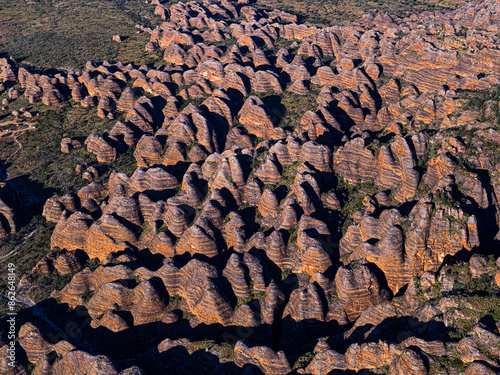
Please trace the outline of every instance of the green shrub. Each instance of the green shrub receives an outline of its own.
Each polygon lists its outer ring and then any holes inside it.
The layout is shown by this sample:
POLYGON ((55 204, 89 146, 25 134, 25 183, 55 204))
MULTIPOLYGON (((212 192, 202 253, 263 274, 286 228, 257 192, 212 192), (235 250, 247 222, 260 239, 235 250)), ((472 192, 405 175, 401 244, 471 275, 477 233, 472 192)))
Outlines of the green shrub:
POLYGON ((87 302, 91 299, 94 294, 94 291, 90 290, 87 290, 81 294, 81 298, 86 302, 87 302))
POLYGON ((308 352, 306 353, 297 359, 293 366, 293 369, 304 368, 313 360, 314 356, 315 356, 313 352, 308 352))
POLYGON ((249 297, 237 300, 236 309, 237 309, 243 305, 243 304, 247 304, 251 302, 254 298, 254 296, 249 296, 249 297))
POLYGON ((151 227, 151 223, 148 221, 144 221, 139 231, 139 236, 141 236, 149 232, 149 231, 151 227))
POLYGON ((34 283, 31 288, 29 292, 29 297, 36 303, 48 298, 53 291, 58 290, 62 290, 71 280, 73 275, 60 275, 57 271, 53 271, 51 275, 44 276, 34 283))
POLYGON ((91 271, 95 271, 100 264, 100 260, 98 258, 94 258, 92 259, 88 259, 86 262, 85 266, 89 268, 90 268, 91 271))
POLYGON ((448 370, 449 369, 454 369, 460 371, 460 374, 464 372, 467 366, 460 358, 452 356, 451 357, 447 356, 441 356, 431 355, 431 356, 440 366, 441 367, 448 370))
POLYGON ((147 33, 137 34, 136 22, 149 27, 155 25, 162 21, 154 14, 154 6, 148 5, 140 0, 129 0, 125 2, 118 0, 110 0, 88 1, 80 0, 62 1, 52 0, 33 2, 15 2, 8 0, 0 0, 0 9, 2 9, 2 23, 0 31, 8 41, 2 48, 14 58, 19 58, 36 66, 48 68, 67 67, 81 69, 87 61, 114 61, 119 60, 141 64, 155 63, 162 57, 157 52, 145 53, 144 48, 150 37, 147 33), (117 43, 112 40, 113 35, 122 35, 123 43, 117 43))
POLYGON ((171 306, 176 307, 181 303, 182 297, 178 295, 174 295, 169 297, 169 305, 173 305, 171 306))
POLYGON ((162 224, 158 229, 157 227, 156 234, 158 235, 160 233, 169 231, 168 227, 167 227, 166 223, 162 223, 162 224))

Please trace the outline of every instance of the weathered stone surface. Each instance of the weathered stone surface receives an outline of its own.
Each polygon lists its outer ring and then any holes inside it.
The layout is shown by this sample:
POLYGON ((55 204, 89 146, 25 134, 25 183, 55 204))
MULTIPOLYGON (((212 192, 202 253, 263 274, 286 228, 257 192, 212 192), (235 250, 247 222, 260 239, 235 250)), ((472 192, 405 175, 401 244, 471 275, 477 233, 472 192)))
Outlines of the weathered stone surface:
POLYGON ((0 198, 0 216, 1 220, 0 225, 0 237, 5 237, 7 234, 14 233, 18 230, 16 213, 12 207, 2 200, 0 198))
POLYGON ((28 322, 22 325, 19 330, 19 341, 25 352, 29 362, 36 363, 43 355, 48 353, 52 351, 53 349, 52 345, 47 342, 43 337, 39 329, 31 323, 28 322))
POLYGON ((87 146, 87 150, 92 153, 96 154, 98 162, 105 163, 110 162, 116 159, 117 155, 117 151, 116 150, 105 137, 101 137, 94 133, 92 133, 85 141, 85 145, 87 146))
POLYGON ((250 364, 256 366, 266 374, 285 374, 289 373, 291 369, 284 353, 280 352, 277 353, 268 347, 263 346, 259 347, 248 347, 244 341, 237 341, 235 348, 235 363, 241 367, 246 364, 250 364))
POLYGON ((389 369, 389 374, 399 375, 400 374, 416 374, 423 375, 428 374, 427 368, 423 358, 415 351, 411 349, 406 349, 391 365, 389 369))
POLYGON ((55 269, 61 274, 64 275, 73 274, 81 270, 82 266, 78 258, 73 251, 72 252, 64 253, 58 256, 56 260, 53 264, 55 269))
POLYGON ((162 164, 162 154, 163 148, 162 146, 156 137, 145 135, 143 135, 137 144, 134 154, 137 161, 137 167, 148 167, 162 164))
POLYGON ((245 102, 238 115, 240 123, 246 128, 249 133, 261 138, 271 138, 274 134, 274 126, 270 116, 266 110, 263 102, 258 97, 250 96, 245 102))
MULTIPOLYGON (((289 13, 252 7, 248 1, 192 2, 164 5, 154 0, 155 12, 164 22, 153 29, 136 25, 149 39, 144 51, 163 54, 163 66, 88 62, 82 71, 35 74, 8 59, 0 59, 0 91, 8 98, 1 103, 16 120, 37 116, 30 108, 18 108, 19 99, 54 106, 69 98, 106 120, 123 115, 109 131, 86 136, 87 151, 96 154, 99 165, 117 160, 108 180, 90 184, 72 194, 51 197, 44 204, 43 217, 56 224, 50 241, 54 252, 46 255, 20 284, 21 289, 53 274, 74 275, 71 282, 51 296, 74 309, 59 315, 55 325, 83 310, 91 319, 80 319, 82 337, 56 341, 44 333, 43 315, 19 328, 19 344, 37 373, 209 373, 259 372, 277 374, 293 372, 291 361, 312 360, 306 368, 293 371, 314 374, 387 371, 391 374, 424 374, 444 371, 442 363, 467 363, 466 374, 496 373, 499 341, 492 320, 484 317, 484 295, 461 294, 478 285, 494 292, 500 272, 487 255, 498 240, 498 184, 494 151, 500 137, 496 132, 497 96, 487 99, 481 108, 470 109, 469 97, 500 83, 497 39, 500 8, 492 1, 467 4, 461 9, 426 12, 395 18, 378 11, 361 17, 355 24, 305 26, 289 13), (132 149, 138 167, 130 176, 120 172, 126 166, 132 149), (102 264, 94 271, 83 267, 86 257, 100 259, 102 264), (239 342, 228 356, 227 339, 239 342), (131 361, 145 368, 122 368, 131 361), (454 344, 446 334, 463 337, 454 344), (268 52, 286 44, 273 56, 268 52)), ((0 237, 18 230, 14 211, 22 213, 27 198, 15 179, 6 181, 0 192, 0 237)), ((90 182, 106 173, 107 166, 80 163, 74 170, 90 182)), ((5 332, 0 330, 1 370, 7 369, 5 332)), ((66 154, 79 145, 76 138, 62 138, 61 151, 66 154)))
POLYGON ((69 153, 72 149, 81 147, 81 144, 79 140, 68 138, 63 138, 61 141, 61 152, 65 153, 69 153))
POLYGON ((335 284, 337 289, 338 299, 335 304, 342 308, 349 320, 355 320, 365 310, 369 307, 380 303, 388 298, 388 293, 381 288, 376 276, 366 264, 351 265, 350 268, 340 267, 335 277, 335 284))
POLYGON ((116 108, 120 111, 122 111, 127 112, 132 109, 135 103, 136 99, 134 92, 130 87, 126 87, 123 91, 120 97, 117 102, 116 108))

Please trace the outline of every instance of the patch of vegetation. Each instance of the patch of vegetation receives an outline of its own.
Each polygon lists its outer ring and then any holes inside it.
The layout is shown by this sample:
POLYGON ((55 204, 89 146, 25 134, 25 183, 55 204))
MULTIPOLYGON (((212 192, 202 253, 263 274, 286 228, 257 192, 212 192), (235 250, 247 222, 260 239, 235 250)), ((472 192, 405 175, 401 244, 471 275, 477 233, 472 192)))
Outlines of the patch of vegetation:
POLYGON ((296 243, 298 234, 298 228, 299 227, 295 226, 294 227, 288 230, 289 235, 289 239, 288 242, 289 246, 292 244, 296 243))
POLYGON ((439 142, 431 142, 431 143, 427 145, 426 151, 422 157, 418 159, 418 167, 423 168, 421 169, 426 170, 428 165, 429 160, 437 156, 441 146, 439 142))
POLYGON ((417 197, 421 197, 428 193, 431 189, 423 180, 421 180, 418 186, 415 196, 417 197))
POLYGON ((293 366, 294 371, 295 369, 304 368, 313 360, 314 356, 315 356, 313 352, 307 352, 297 359, 293 366))
POLYGON ((157 227, 156 233, 157 235, 163 232, 168 232, 169 230, 166 224, 167 223, 162 223, 162 224, 158 229, 157 227))
POLYGON ((151 223, 148 221, 144 221, 139 231, 139 236, 141 236, 149 232, 149 231, 151 227, 151 223))
POLYGON ((447 192, 442 190, 439 190, 435 192, 433 197, 433 201, 438 204, 450 207, 456 207, 460 204, 447 192))
POLYGON ((377 193, 377 191, 371 182, 362 182, 359 180, 354 184, 344 180, 341 176, 337 176, 337 189, 338 197, 340 197, 344 203, 341 212, 341 218, 343 223, 342 228, 342 235, 345 234, 349 226, 353 224, 353 220, 352 217, 355 212, 361 210, 363 207, 363 200, 366 195, 377 193))
POLYGON ((136 24, 152 27, 161 22, 160 18, 154 15, 154 7, 141 0, 89 0, 40 0, 28 2, 20 2, 8 0, 0 0, 0 33, 5 43, 0 51, 32 65, 47 68, 68 67, 81 70, 87 61, 115 61, 134 62, 139 65, 157 62, 161 56, 157 53, 144 53, 144 46, 149 40, 150 36, 146 33, 137 33, 136 24), (113 35, 120 35, 123 43, 118 43, 112 40, 113 35))
POLYGON ((265 299, 266 295, 264 291, 260 291, 262 292, 254 293, 254 299, 262 300, 265 299))
POLYGON ((107 182, 112 171, 116 170, 131 176, 136 169, 137 165, 136 160, 134 156, 135 146, 129 147, 126 151, 119 155, 117 159, 111 162, 106 164, 106 170, 97 180, 97 182, 105 183, 107 182))
POLYGON ((100 260, 98 258, 94 258, 92 259, 88 259, 86 262, 85 267, 89 267, 92 272, 96 270, 100 264, 100 260))
MULTIPOLYGON (((0 259, 0 275, 3 275, 0 279, 0 290, 6 290, 7 280, 7 265, 11 262, 15 264, 16 268, 17 283, 25 275, 29 274, 42 257, 50 252, 50 238, 55 224, 48 222, 41 216, 35 216, 28 225, 23 226, 18 233, 11 234, 0 240, 0 256, 5 258, 0 259), (10 256, 6 255, 14 251, 10 256)), ((7 300, 0 299, 0 318, 7 310, 7 300)))
POLYGON ((455 369, 463 373, 465 370, 467 366, 460 358, 453 356, 441 356, 431 355, 432 358, 438 363, 440 368, 447 369, 455 369))
POLYGON ((198 106, 202 104, 202 102, 207 98, 205 97, 201 98, 199 98, 184 100, 179 108, 179 112, 180 112, 190 104, 192 104, 198 106))
POLYGON ((461 26, 459 30, 456 33, 457 36, 460 37, 465 37, 467 36, 468 28, 467 28, 463 26, 461 26))
POLYGON ((450 336, 459 340, 460 339, 466 336, 468 332, 472 330, 475 323, 475 321, 471 319, 463 319, 461 318, 457 320, 458 330, 457 332, 453 332, 450 336))
POLYGON ((236 309, 237 309, 243 305, 246 304, 250 303, 254 298, 254 296, 250 296, 245 298, 240 298, 237 300, 236 309))
POLYGON ((301 161, 297 161, 293 163, 294 164, 284 166, 283 169, 281 176, 280 184, 288 187, 294 183, 297 172, 297 168, 301 163, 301 161))
POLYGON ((34 283, 31 288, 28 294, 30 299, 37 303, 48 298, 52 292, 56 290, 61 291, 71 280, 74 275, 62 275, 57 272, 57 270, 54 270, 51 275, 44 276, 34 283))
POLYGON ((141 278, 138 276, 136 275, 132 277, 133 282, 137 285, 139 285, 141 282, 141 278))
POLYGON ((212 44, 221 47, 226 47, 228 51, 229 50, 236 44, 237 40, 236 38, 232 37, 230 38, 225 39, 222 41, 215 41, 210 43, 212 44))
POLYGON ((215 344, 212 340, 210 340, 204 339, 206 340, 196 341, 192 342, 191 345, 190 345, 194 352, 195 351, 203 349, 208 349, 215 344))
POLYGON ((281 96, 281 105, 283 109, 283 115, 280 119, 278 126, 285 128, 296 128, 304 114, 308 111, 315 111, 318 106, 316 99, 320 91, 319 87, 312 85, 309 90, 309 94, 303 96, 294 94, 289 91, 285 91, 281 96))
POLYGON ((282 271, 281 275, 281 279, 284 280, 288 278, 293 272, 290 270, 284 270, 286 271, 282 271))
POLYGON ((91 299, 94 294, 94 291, 90 290, 87 290, 81 294, 81 298, 86 302, 87 302, 91 299))
POLYGON ((169 307, 171 304, 174 308, 175 307, 179 306, 182 300, 182 297, 178 295, 174 295, 169 297, 169 307))
POLYGON ((194 316, 193 314, 188 312, 189 313, 183 313, 182 318, 183 319, 188 321, 192 319, 194 316))
MULTIPOLYGON (((40 113, 33 121, 37 123, 36 129, 24 132, 16 138, 19 145, 10 137, 0 139, 0 158, 5 159, 9 158, 8 162, 0 171, 2 175, 7 174, 11 186, 29 198, 28 204, 43 202, 50 197, 53 193, 62 194, 73 192, 88 183, 75 170, 76 165, 97 164, 96 156, 86 151, 85 147, 72 150, 69 154, 63 154, 60 149, 60 142, 64 137, 79 138, 82 142, 90 134, 94 132, 98 134, 113 127, 116 121, 98 118, 96 108, 84 108, 70 100, 60 104, 48 107, 41 103, 31 105, 23 95, 8 105, 8 111, 20 107, 26 107, 30 111, 40 113)), ((135 159, 133 155, 133 150, 129 149, 114 162, 109 164, 106 171, 99 181, 107 177, 113 168, 125 168, 129 173, 132 164, 135 171, 135 159)), ((7 92, 0 95, 0 100, 7 98, 7 92)), ((123 116, 118 116, 117 120, 124 120, 123 116)))
POLYGON ((271 49, 267 51, 273 56, 275 56, 280 49, 285 48, 289 53, 294 54, 298 49, 298 47, 292 47, 293 41, 284 38, 280 38, 275 41, 274 42, 274 49, 271 49))
POLYGON ((231 361, 234 360, 234 346, 226 342, 219 344, 212 340, 208 340, 204 339, 206 340, 196 341, 192 342, 190 346, 193 351, 206 350, 212 352, 218 352, 221 356, 221 357, 231 361))
POLYGON ((32 374, 35 369, 35 365, 29 362, 28 362, 25 368, 28 373, 28 374, 32 374))
POLYGON ((377 157, 378 157, 380 151, 381 145, 380 141, 376 140, 372 141, 367 147, 372 151, 376 158, 377 157))
POLYGON ((488 155, 491 159, 494 166, 495 165, 500 164, 500 144, 496 142, 488 140, 483 140, 482 148, 488 155))
POLYGON ((267 150, 265 150, 253 158, 252 163, 252 170, 250 174, 250 176, 254 176, 253 175, 262 164, 266 162, 267 158, 269 155, 269 151, 267 150))
POLYGON ((408 233, 407 232, 410 226, 410 223, 408 218, 407 218, 401 222, 400 225, 403 230, 404 233, 408 233))
POLYGON ((494 294, 489 295, 476 295, 468 297, 467 299, 480 314, 481 316, 490 315, 497 321, 500 320, 500 296, 494 294))
POLYGON ((399 1, 389 0, 369 1, 371 0, 329 0, 317 1, 295 0, 262 0, 256 3, 256 6, 267 9, 278 9, 287 11, 298 15, 304 20, 306 24, 314 24, 335 25, 350 22, 359 19, 362 15, 367 13, 372 9, 377 9, 381 11, 386 12, 397 17, 405 17, 415 13, 420 13, 426 11, 431 11, 455 9, 464 4, 465 0, 422 0, 417 2, 410 0, 403 0, 399 1))
MULTIPOLYGON (((437 281, 427 290, 427 298, 417 281, 417 285, 419 289, 416 299, 422 306, 427 303, 433 304, 438 303, 441 298, 446 297, 458 298, 460 316, 465 316, 466 318, 461 317, 455 320, 455 329, 449 332, 451 339, 457 341, 466 336, 477 322, 485 316, 490 316, 496 320, 500 319, 500 296, 498 288, 493 279, 493 274, 486 274, 479 277, 473 278, 470 272, 470 266, 469 262, 462 262, 452 265, 444 265, 442 271, 448 277, 455 280, 452 291, 445 291, 442 287, 442 282, 437 281)), ((496 267, 494 256, 491 255, 486 266, 494 270, 496 267)), ((450 308, 450 314, 455 309, 450 308)))
POLYGON ((495 121, 496 125, 500 125, 500 110, 498 105, 500 98, 500 85, 496 85, 484 90, 473 91, 471 90, 459 90, 460 96, 465 99, 465 103, 463 106, 463 110, 475 110, 479 112, 481 121, 491 120, 495 121), (487 102, 493 102, 491 106, 492 116, 486 116, 487 102))

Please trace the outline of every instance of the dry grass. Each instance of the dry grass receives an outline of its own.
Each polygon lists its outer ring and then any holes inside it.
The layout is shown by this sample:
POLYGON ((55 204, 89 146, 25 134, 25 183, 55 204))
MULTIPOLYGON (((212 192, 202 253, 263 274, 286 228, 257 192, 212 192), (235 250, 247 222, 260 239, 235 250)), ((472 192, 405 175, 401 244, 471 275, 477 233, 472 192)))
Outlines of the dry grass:
POLYGON ((157 58, 157 54, 145 54, 144 47, 150 36, 146 33, 139 33, 134 24, 139 23, 146 26, 156 25, 159 20, 154 15, 154 7, 140 0, 102 0, 96 1, 74 0, 57 1, 51 0, 28 3, 15 2, 11 0, 0 0, 0 43, 0 51, 22 61, 39 67, 52 68, 59 67, 82 68, 86 61, 121 60, 141 64, 154 62, 157 58), (112 35, 121 35, 124 41, 120 44, 112 41, 112 35))
POLYGON ((257 0, 257 6, 269 9, 277 9, 289 11, 301 16, 306 23, 313 24, 321 23, 327 25, 341 24, 347 22, 351 22, 360 18, 363 14, 367 13, 372 9, 378 9, 397 17, 407 16, 411 14, 431 10, 438 10, 455 9, 465 4, 465 0, 381 0, 375 1, 353 0, 257 0))

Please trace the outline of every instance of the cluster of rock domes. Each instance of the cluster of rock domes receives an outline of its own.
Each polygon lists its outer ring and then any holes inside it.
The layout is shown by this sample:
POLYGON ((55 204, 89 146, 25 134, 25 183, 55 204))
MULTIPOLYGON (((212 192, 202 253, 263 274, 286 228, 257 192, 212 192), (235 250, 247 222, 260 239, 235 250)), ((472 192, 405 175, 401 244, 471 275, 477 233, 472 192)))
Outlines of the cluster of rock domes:
MULTIPOLYGON (((59 273, 75 275, 67 286, 51 294, 64 308, 60 312, 70 322, 82 321, 74 335, 70 329, 57 331, 45 321, 23 323, 19 330, 19 346, 37 372, 64 374, 69 372, 106 373, 160 373, 158 363, 176 373, 204 368, 209 373, 227 372, 236 373, 238 367, 255 368, 252 373, 283 374, 291 372, 298 345, 311 353, 312 362, 298 372, 305 374, 325 374, 335 370, 351 371, 372 370, 388 367, 391 374, 425 374, 452 369, 441 364, 448 358, 457 358, 467 374, 495 373, 499 341, 498 326, 476 321, 480 318, 466 299, 452 292, 466 280, 500 277, 499 261, 493 263, 485 256, 475 254, 459 275, 451 273, 449 265, 438 272, 425 271, 420 278, 413 278, 401 297, 388 302, 388 292, 381 287, 369 263, 356 261, 345 267, 340 267, 333 281, 318 273, 307 279, 301 279, 292 292, 288 294, 289 283, 271 279, 274 275, 259 253, 232 254, 221 268, 200 259, 192 259, 181 267, 175 258, 164 258, 162 266, 151 269, 141 260, 144 256, 127 247, 110 254, 94 271, 83 267, 81 254, 70 252, 51 253, 38 264, 26 282, 33 282, 57 269, 59 273), (463 323, 464 318, 472 320, 471 331, 458 341, 445 342, 446 331, 463 323), (216 343, 230 339, 234 347, 229 353, 216 343), (279 342, 273 344, 273 327, 280 324, 279 342), (215 341, 200 339, 209 334, 215 341), (119 358, 128 358, 125 368, 119 358), (462 304, 467 309, 465 313, 459 309, 462 304), (182 361, 174 360, 179 355, 182 361)), ((7 362, 3 359, 2 370, 9 374, 7 362)), ((6 332, 0 332, 3 341, 6 332)))
MULTIPOLYGON (((6 61, 1 66, 2 90, 19 81, 18 94, 51 106, 68 99, 87 107, 95 107, 100 118, 125 117, 106 132, 89 134, 83 145, 101 163, 110 163, 131 147, 138 167, 131 176, 114 170, 107 181, 92 182, 73 193, 47 199, 42 216, 56 224, 50 246, 60 251, 45 257, 25 281, 25 286, 53 272, 72 276, 72 281, 51 296, 59 303, 83 312, 82 337, 47 337, 46 328, 28 321, 19 330, 19 343, 37 373, 162 373, 160 367, 176 373, 234 373, 242 366, 247 373, 285 374, 293 371, 293 359, 309 351, 313 361, 299 373, 322 374, 388 368, 389 374, 429 374, 440 365, 436 358, 460 357, 468 374, 494 373, 499 363, 479 350, 484 345, 499 347, 498 329, 474 320, 473 332, 456 343, 445 343, 440 335, 419 335, 415 323, 454 329, 460 320, 449 297, 432 300, 433 284, 451 293, 460 280, 447 277, 442 264, 457 255, 490 250, 498 231, 499 175, 487 153, 469 153, 463 140, 445 132, 460 125, 481 132, 477 147, 500 138, 478 110, 467 110, 459 90, 484 90, 500 83, 500 53, 496 45, 500 8, 494 1, 472 4, 451 13, 429 13, 398 20, 382 14, 367 15, 354 25, 319 28, 297 24, 296 16, 225 0, 178 3, 167 7, 156 2, 155 13, 166 21, 148 33, 152 34, 145 51, 164 50, 163 64, 155 67, 89 62, 83 71, 45 75, 35 74, 6 61), (285 98, 311 97, 314 107, 304 109, 295 123, 282 123, 287 110, 275 106, 285 98), (227 359, 218 344, 199 342, 208 338, 235 346, 227 359), (98 258, 102 264, 94 270, 84 267, 84 258, 98 258), (415 302, 420 293, 428 297, 424 308, 415 302), (404 337, 391 337, 398 330, 404 337)), ((478 256, 470 262, 470 278, 490 277, 491 284, 499 266, 485 266, 486 260, 478 256)), ((62 138, 60 151, 67 153, 83 144, 79 139, 62 138)), ((490 102, 486 112, 496 113, 499 102, 490 102)), ((0 370, 10 372, 3 358, 0 370)), ((13 215, 0 209, 7 220, 13 215)))

